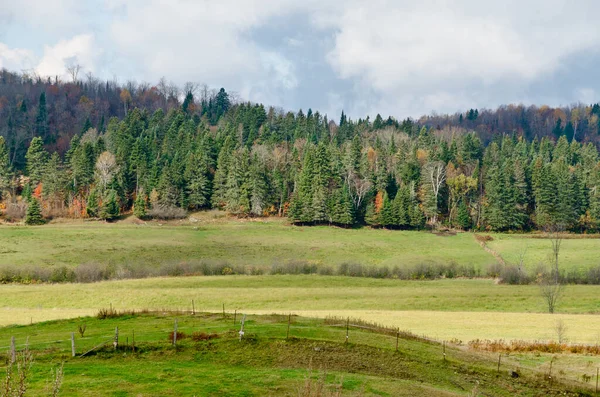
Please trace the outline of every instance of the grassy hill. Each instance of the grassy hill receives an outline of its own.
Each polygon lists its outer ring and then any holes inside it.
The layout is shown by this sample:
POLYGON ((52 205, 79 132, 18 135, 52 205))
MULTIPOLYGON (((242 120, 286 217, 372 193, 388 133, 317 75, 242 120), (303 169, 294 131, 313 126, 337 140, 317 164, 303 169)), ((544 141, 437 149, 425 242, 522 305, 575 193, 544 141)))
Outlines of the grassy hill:
POLYGON ((395 331, 368 324, 351 322, 347 344, 345 320, 331 319, 327 321, 292 316, 288 338, 288 317, 272 315, 246 317, 244 339, 239 341, 240 316, 215 314, 147 313, 106 319, 88 318, 50 322, 27 326, 7 327, 0 329, 0 344, 8 346, 11 336, 15 337, 20 350, 27 339, 34 356, 30 386, 30 395, 40 395, 48 385, 49 371, 64 362, 64 377, 61 396, 148 396, 152 395, 175 396, 185 395, 208 396, 412 396, 417 395, 440 396, 490 395, 499 396, 586 395, 589 386, 556 376, 552 383, 545 379, 542 371, 537 371, 511 358, 505 358, 498 372, 496 358, 462 348, 447 346, 445 360, 442 345, 401 333, 397 352, 395 331), (179 340, 174 348, 171 340, 175 319, 178 325, 179 340), (75 332, 77 356, 71 357, 70 333, 75 332), (115 351, 112 342, 117 326, 119 330, 119 346, 115 351), (86 330, 83 337, 76 331, 84 323, 86 330), (511 376, 512 370, 519 373, 518 379, 511 376))

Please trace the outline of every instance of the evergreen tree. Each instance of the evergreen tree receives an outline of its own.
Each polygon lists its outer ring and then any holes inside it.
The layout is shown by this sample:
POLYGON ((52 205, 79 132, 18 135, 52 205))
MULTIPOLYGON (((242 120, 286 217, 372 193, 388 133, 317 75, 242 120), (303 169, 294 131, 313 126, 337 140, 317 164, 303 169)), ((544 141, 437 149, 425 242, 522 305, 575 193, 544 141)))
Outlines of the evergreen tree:
POLYGON ((118 204, 117 194, 115 190, 111 189, 108 193, 104 199, 101 207, 99 213, 100 218, 109 221, 113 220, 119 217, 120 213, 119 202, 118 204))
POLYGON ((39 225, 44 223, 44 221, 40 204, 38 200, 32 197, 28 202, 28 205, 25 218, 25 224, 30 225, 39 225))
POLYGON ((32 183, 35 185, 41 180, 45 167, 49 157, 48 154, 43 145, 42 139, 39 137, 34 137, 31 142, 28 150, 26 155, 27 165, 27 171, 32 183))
POLYGON ((10 165, 8 149, 5 142, 4 137, 0 136, 0 200, 3 199, 4 194, 11 186, 12 173, 10 165))
POLYGON ((145 218, 147 214, 146 207, 146 202, 145 195, 141 191, 136 197, 134 204, 133 215, 140 219, 141 219, 145 218))
POLYGON ((36 118, 36 122, 35 131, 36 135, 43 138, 48 136, 48 119, 46 101, 46 95, 44 91, 40 95, 38 107, 38 113, 36 118))
POLYGON ((472 227, 472 223, 471 216, 470 216, 468 208, 464 200, 461 200, 458 206, 457 217, 457 224, 461 229, 466 230, 470 229, 472 227))
POLYGON ((89 217, 94 218, 98 217, 99 213, 99 206, 98 197, 97 193, 95 189, 92 189, 89 194, 87 199, 86 206, 86 212, 88 216, 89 217))

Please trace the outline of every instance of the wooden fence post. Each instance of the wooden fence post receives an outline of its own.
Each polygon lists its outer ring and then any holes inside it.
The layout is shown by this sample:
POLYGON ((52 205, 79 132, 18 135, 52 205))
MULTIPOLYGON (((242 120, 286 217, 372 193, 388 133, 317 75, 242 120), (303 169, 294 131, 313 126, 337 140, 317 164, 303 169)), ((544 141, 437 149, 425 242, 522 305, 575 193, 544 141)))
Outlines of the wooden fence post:
POLYGON ((397 329, 396 338, 396 346, 395 351, 398 352, 399 346, 399 328, 397 329))
POLYGON ((192 315, 195 315, 195 308, 194 301, 192 298, 192 315))
POLYGON ((446 341, 443 341, 443 359, 445 363, 446 361, 446 341))
POLYGON ((233 323, 235 327, 237 314, 237 309, 235 309, 234 312, 234 319, 233 323))
POLYGON ((13 336, 11 337, 10 356, 10 364, 14 364, 16 361, 16 354, 15 337, 13 336))
POLYGON ((115 335, 113 343, 114 349, 117 350, 118 346, 118 341, 119 335, 118 337, 119 331, 117 326, 115 329, 115 335))
POLYGON ((74 332, 71 332, 71 345, 72 357, 75 357, 76 355, 75 343, 74 332))
POLYGON ((132 334, 132 352, 135 352, 135 332, 133 329, 132 334))
POLYGON ((244 333, 244 327, 246 315, 244 313, 241 324, 241 328, 239 332, 239 341, 241 341, 243 337, 244 333))
POLYGON ((291 312, 288 316, 288 320, 286 336, 286 340, 289 339, 290 326, 291 322, 291 312))
POLYGON ((346 329, 346 334, 345 343, 348 343, 349 339, 349 317, 347 318, 346 329))
POLYGON ((598 393, 598 380, 599 376, 600 368, 597 368, 596 384, 595 392, 598 393))
POLYGON ((178 323, 176 318, 174 324, 173 341, 173 346, 176 347, 177 339, 177 335, 178 323))
POLYGON ((498 359, 497 372, 500 373, 501 358, 501 354, 500 352, 498 359))
POLYGON ((224 319, 225 317, 225 306, 223 302, 222 309, 222 313, 224 319))

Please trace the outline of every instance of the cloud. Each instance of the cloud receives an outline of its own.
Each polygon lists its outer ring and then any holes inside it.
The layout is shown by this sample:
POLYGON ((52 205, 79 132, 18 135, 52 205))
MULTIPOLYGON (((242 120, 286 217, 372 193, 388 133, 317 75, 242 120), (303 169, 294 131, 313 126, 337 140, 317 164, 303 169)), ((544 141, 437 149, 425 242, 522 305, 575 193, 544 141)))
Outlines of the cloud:
POLYGON ((593 0, 580 0, 576 5, 565 0, 511 0, 483 3, 475 0, 422 1, 374 0, 368 3, 358 0, 220 0, 55 0, 22 0, 18 2, 0 2, 0 23, 7 21, 1 29, 0 65, 16 70, 35 67, 42 74, 63 74, 66 64, 77 62, 100 77, 155 82, 163 76, 179 84, 189 81, 200 82, 238 92, 242 98, 294 110, 301 107, 330 112, 344 110, 354 118, 380 113, 401 118, 432 112, 452 112, 472 107, 494 107, 503 103, 519 102, 555 105, 597 99, 600 83, 590 79, 600 65, 600 34, 595 17, 600 10, 600 3, 593 0))
POLYGON ((0 42, 0 69, 4 68, 8 70, 15 70, 20 71, 26 69, 30 69, 34 68, 35 61, 35 57, 32 51, 26 49, 16 48, 10 48, 5 44, 0 42))
POLYGON ((94 39, 92 35, 79 35, 67 40, 61 40, 53 46, 45 46, 43 56, 36 68, 38 74, 44 76, 65 75, 67 67, 79 64, 85 70, 93 73, 95 71, 96 59, 101 50, 94 46, 94 39))
MULTIPOLYGON (((456 95, 467 86, 473 94, 488 90, 493 92, 501 85, 519 86, 550 75, 565 67, 569 57, 582 51, 595 51, 600 41, 600 31, 594 18, 600 8, 595 2, 580 2, 580 7, 569 7, 567 2, 560 1, 542 2, 520 2, 512 1, 482 6, 480 2, 468 1, 438 2, 434 1, 402 2, 379 0, 367 4, 360 2, 348 3, 336 18, 320 17, 315 19, 316 26, 336 28, 335 44, 326 58, 340 78, 359 81, 376 89, 376 96, 385 98, 389 111, 398 110, 410 113, 428 111, 432 108, 442 111, 458 111, 456 95), (413 105, 407 103, 412 98, 413 105)), ((466 100, 483 106, 498 102, 498 98, 467 95, 466 100)), ((505 96, 500 102, 512 99, 505 96)))

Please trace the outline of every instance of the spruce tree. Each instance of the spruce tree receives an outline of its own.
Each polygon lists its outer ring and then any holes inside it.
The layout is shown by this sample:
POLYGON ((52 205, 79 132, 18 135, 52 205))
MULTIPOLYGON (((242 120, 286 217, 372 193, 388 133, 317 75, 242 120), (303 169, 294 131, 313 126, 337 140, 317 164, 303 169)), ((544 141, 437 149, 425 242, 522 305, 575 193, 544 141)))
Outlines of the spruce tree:
POLYGON ((39 225, 44 223, 44 219, 43 219, 41 207, 39 201, 35 198, 32 197, 28 202, 28 205, 25 217, 25 224, 30 225, 39 225))
POLYGON ((143 192, 140 192, 136 197, 134 204, 133 213, 137 218, 141 219, 145 218, 147 214, 146 207, 146 201, 145 196, 143 192))
POLYGON ((111 189, 106 196, 103 201, 99 214, 100 218, 109 221, 113 220, 119 217, 120 213, 119 202, 118 204, 117 194, 115 190, 111 189))
POLYGON ((461 229, 466 230, 470 229, 472 226, 472 222, 470 214, 467 206, 464 200, 461 200, 458 206, 457 213, 457 224, 461 229))
POLYGON ((94 218, 98 217, 99 213, 99 206, 98 197, 97 193, 95 189, 92 189, 89 194, 87 199, 86 206, 86 212, 88 216, 89 217, 94 218))
POLYGON ((47 162, 49 158, 49 156, 43 145, 43 140, 39 137, 34 137, 31 142, 25 157, 27 161, 27 171, 32 183, 35 185, 40 182, 47 162))
POLYGON ((11 186, 12 173, 10 165, 8 149, 5 143, 4 137, 0 136, 0 200, 2 200, 4 194, 11 186))

